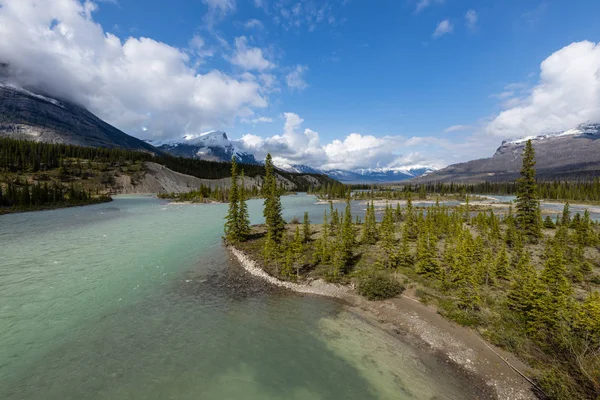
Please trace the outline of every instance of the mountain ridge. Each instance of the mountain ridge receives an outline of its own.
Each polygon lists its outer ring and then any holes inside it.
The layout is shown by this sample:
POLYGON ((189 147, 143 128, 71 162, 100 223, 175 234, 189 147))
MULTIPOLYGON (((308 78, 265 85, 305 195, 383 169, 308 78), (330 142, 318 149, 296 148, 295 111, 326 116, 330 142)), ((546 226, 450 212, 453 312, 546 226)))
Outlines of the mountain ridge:
POLYGON ((579 124, 575 127, 561 132, 548 133, 516 139, 504 140, 491 157, 451 165, 422 177, 415 178, 410 182, 461 182, 470 183, 488 181, 508 181, 517 179, 520 175, 520 170, 522 162, 522 154, 527 140, 531 140, 536 154, 536 167, 538 179, 563 179, 567 180, 592 178, 600 175, 600 123, 595 123, 579 124))
POLYGON ((99 118, 88 110, 73 103, 44 95, 6 83, 0 82, 0 137, 6 137, 44 142, 96 147, 120 148, 150 152, 158 155, 160 151, 147 143, 123 132, 99 118))

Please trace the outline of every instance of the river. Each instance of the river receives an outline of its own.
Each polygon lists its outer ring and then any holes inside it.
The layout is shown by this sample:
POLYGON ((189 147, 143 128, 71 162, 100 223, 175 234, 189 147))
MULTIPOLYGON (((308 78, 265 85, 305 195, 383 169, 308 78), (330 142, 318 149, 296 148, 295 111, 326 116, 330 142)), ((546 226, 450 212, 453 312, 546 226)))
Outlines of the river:
MULTIPOLYGON (((113 202, 83 207, 0 216, 0 399, 23 399, 249 399, 473 399, 476 392, 467 381, 436 356, 411 346, 368 323, 334 300, 277 290, 245 274, 231 259, 220 243, 226 204, 170 205, 165 201, 145 196, 117 196, 113 202)), ((284 217, 301 216, 308 209, 312 220, 320 222, 326 205, 315 204, 315 197, 300 195, 283 197, 284 217)), ((250 200, 249 208, 253 223, 261 222, 262 201, 250 200)), ((363 205, 356 204, 356 212, 362 212, 363 205)))

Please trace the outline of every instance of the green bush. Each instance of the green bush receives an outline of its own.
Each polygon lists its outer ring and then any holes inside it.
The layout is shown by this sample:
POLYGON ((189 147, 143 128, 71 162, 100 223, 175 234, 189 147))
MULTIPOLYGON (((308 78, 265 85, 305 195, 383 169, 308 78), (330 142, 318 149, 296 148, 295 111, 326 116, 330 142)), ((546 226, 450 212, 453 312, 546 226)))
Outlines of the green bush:
POLYGON ((383 300, 397 296, 405 290, 405 287, 395 279, 385 272, 373 272, 360 278, 357 289, 359 294, 370 300, 383 300))

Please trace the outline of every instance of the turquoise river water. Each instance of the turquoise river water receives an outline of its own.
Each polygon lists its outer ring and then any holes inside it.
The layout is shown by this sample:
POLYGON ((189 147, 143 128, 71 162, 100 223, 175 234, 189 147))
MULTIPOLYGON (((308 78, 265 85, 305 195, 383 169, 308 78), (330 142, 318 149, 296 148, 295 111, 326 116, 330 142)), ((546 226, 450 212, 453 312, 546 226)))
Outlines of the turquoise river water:
MULTIPOLYGON (((385 333, 353 314, 333 300, 276 290, 249 276, 229 258, 220 241, 226 205, 172 205, 152 197, 118 195, 112 203, 76 208, 0 216, 0 399, 108 399, 360 399, 474 399, 474 389, 440 359, 385 333)), ((317 205, 313 197, 302 195, 283 197, 286 219, 310 210, 312 220, 320 222, 325 205, 317 205)), ((260 222, 262 201, 251 200, 249 206, 253 222, 260 222)))

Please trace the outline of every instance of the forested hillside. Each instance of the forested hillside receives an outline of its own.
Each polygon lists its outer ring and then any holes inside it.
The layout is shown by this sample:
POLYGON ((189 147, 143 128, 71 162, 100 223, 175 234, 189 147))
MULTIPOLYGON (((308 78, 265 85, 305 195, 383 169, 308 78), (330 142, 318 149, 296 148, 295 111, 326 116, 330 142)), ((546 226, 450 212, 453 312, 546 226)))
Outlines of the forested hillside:
MULTIPOLYGON (((0 138, 0 187, 2 191, 1 206, 5 212, 10 210, 24 210, 44 208, 53 204, 57 206, 74 204, 78 205, 98 201, 106 201, 111 193, 118 192, 118 178, 125 175, 131 178, 132 183, 143 179, 146 170, 145 163, 152 162, 160 164, 176 172, 204 179, 217 179, 230 177, 231 163, 201 161, 165 155, 155 156, 146 152, 133 151, 115 148, 86 147, 60 144, 55 144, 0 138)), ((313 185, 317 186, 335 181, 321 175, 299 174, 277 171, 278 175, 292 185, 294 190, 309 190, 313 185)), ((248 177, 265 176, 264 166, 244 164, 240 167, 248 177)))

